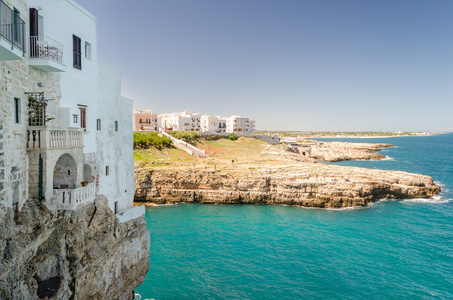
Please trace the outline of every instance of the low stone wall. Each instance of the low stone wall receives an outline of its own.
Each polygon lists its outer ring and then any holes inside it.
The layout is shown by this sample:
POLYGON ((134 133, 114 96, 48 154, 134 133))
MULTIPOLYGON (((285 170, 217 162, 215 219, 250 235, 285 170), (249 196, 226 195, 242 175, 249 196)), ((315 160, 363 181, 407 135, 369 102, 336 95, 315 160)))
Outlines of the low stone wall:
POLYGON ((190 154, 191 155, 197 156, 201 155, 205 155, 205 151, 197 148, 194 146, 188 143, 181 140, 177 139, 164 131, 161 131, 161 133, 172 140, 175 147, 180 149, 190 154))
MULTIPOLYGON (((260 135, 250 133, 246 133, 234 132, 238 137, 245 137, 254 138, 265 142, 273 145, 278 144, 280 143, 280 139, 278 136, 260 135)), ((218 137, 227 138, 232 134, 230 133, 217 133, 205 132, 199 134, 203 137, 218 137)))
POLYGON ((116 215, 116 216, 118 219, 119 223, 124 223, 141 217, 144 216, 145 212, 145 206, 141 205, 139 206, 135 206, 127 210, 116 215))

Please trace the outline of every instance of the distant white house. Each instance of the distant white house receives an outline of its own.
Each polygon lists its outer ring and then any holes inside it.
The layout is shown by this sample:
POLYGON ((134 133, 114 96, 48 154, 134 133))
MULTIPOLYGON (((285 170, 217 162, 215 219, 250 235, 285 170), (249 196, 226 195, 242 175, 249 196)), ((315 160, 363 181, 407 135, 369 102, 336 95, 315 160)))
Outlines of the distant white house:
POLYGON ((165 130, 182 131, 192 131, 201 132, 201 115, 197 113, 191 113, 186 111, 182 111, 184 112, 164 114, 160 115, 161 119, 162 128, 165 130))
POLYGON ((85 203, 93 201, 96 194, 104 194, 109 200, 109 206, 116 214, 133 210, 134 180, 132 145, 132 101, 121 95, 121 75, 98 63, 97 48, 96 18, 73 0, 2 0, 0 4, 0 73, 2 85, 7 84, 9 88, 0 90, 0 205, 12 207, 17 215, 27 199, 41 199, 50 210, 74 209, 85 203))
POLYGON ((161 122, 162 130, 189 131, 193 131, 207 133, 231 133, 235 132, 238 133, 253 134, 255 130, 255 121, 242 117, 234 115, 229 117, 225 116, 221 116, 201 115, 197 113, 192 113, 185 111, 184 112, 164 114, 159 115, 161 122))

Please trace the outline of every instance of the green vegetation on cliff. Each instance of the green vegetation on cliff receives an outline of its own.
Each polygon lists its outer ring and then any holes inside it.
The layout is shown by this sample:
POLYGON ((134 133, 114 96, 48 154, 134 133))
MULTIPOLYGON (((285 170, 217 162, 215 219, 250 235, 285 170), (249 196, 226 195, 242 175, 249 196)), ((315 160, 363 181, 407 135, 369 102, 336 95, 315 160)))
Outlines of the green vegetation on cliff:
POLYGON ((198 132, 190 131, 168 131, 167 133, 171 134, 173 136, 178 139, 182 140, 193 145, 195 145, 196 142, 199 142, 200 137, 201 137, 199 133, 198 132))

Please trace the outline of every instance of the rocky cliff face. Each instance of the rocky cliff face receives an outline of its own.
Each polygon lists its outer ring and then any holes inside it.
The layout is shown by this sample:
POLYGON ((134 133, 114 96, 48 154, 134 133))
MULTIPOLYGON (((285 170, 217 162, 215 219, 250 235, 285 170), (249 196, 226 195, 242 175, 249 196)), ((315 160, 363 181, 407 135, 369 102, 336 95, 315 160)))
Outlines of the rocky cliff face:
POLYGON ((142 283, 149 267, 149 248, 150 240, 145 221, 144 216, 125 223, 118 223, 117 219, 108 207, 106 197, 98 196, 93 204, 88 204, 75 211, 50 212, 43 204, 36 200, 28 200, 16 219, 11 210, 0 206, 0 299, 131 299, 135 288, 142 283))
POLYGON ((136 188, 135 201, 157 203, 188 202, 218 203, 280 204, 325 208, 330 207, 365 206, 369 203, 380 198, 404 198, 427 197, 437 194, 440 190, 429 176, 396 171, 387 171, 335 166, 329 166, 321 164, 315 169, 299 168, 286 168, 272 171, 243 173, 227 174, 211 171, 189 171, 141 169, 136 169, 136 188))

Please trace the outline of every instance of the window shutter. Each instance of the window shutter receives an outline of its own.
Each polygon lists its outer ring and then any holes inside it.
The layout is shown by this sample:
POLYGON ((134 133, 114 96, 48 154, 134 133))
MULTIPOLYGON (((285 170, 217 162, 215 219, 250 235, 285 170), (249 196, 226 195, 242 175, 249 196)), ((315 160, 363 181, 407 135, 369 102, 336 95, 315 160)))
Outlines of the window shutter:
POLYGON ((73 67, 79 69, 80 71, 81 67, 81 39, 78 37, 74 35, 73 36, 73 67))
POLYGON ((34 8, 30 8, 30 36, 38 36, 38 10, 34 8))

